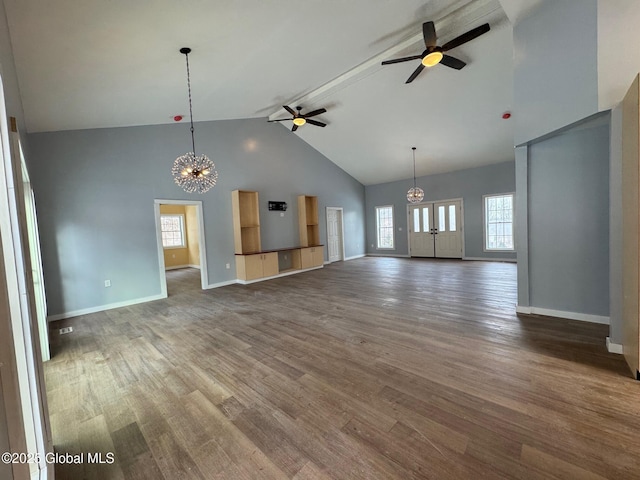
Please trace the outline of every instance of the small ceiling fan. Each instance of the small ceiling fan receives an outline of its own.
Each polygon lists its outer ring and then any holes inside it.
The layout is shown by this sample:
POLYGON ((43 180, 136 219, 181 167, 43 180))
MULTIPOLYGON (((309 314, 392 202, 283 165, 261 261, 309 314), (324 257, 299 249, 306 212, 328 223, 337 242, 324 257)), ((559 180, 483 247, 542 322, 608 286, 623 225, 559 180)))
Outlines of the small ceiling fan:
POLYGON ((326 124, 310 118, 324 113, 327 111, 325 108, 318 109, 310 112, 306 114, 301 114, 302 107, 297 105, 295 112, 290 106, 282 106, 286 111, 292 115, 292 118, 269 120, 269 122, 292 121, 293 125, 291 131, 294 132, 301 126, 305 125, 307 123, 320 127, 325 127, 326 124))
POLYGON ((426 49, 423 54, 383 61, 382 65, 392 64, 421 59, 421 63, 411 75, 405 83, 411 83, 422 71, 426 67, 432 67, 440 63, 448 67, 458 70, 462 69, 467 63, 444 53, 450 50, 468 42, 486 33, 491 29, 488 23, 487 23, 473 29, 457 37, 441 46, 437 46, 437 37, 434 22, 430 21, 423 23, 423 36, 426 49))

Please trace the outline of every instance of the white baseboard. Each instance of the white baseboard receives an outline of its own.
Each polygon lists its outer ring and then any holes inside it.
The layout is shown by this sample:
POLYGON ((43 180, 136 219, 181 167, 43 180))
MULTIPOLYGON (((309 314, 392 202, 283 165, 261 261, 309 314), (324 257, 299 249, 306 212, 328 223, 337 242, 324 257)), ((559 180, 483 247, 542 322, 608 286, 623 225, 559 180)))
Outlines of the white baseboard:
POLYGON ((169 266, 165 266, 165 271, 174 270, 178 269, 189 268, 191 265, 184 264, 186 265, 169 266))
POLYGON ((235 280, 230 280, 207 285, 204 289, 212 289, 226 286, 236 284, 238 283, 238 280, 234 279, 235 280))
POLYGON ((621 344, 613 343, 610 341, 610 337, 606 337, 606 344, 608 352, 616 354, 623 354, 623 347, 621 344))
POLYGON ((463 257, 462 259, 466 261, 479 261, 496 262, 500 262, 517 263, 517 259, 513 258, 502 258, 482 257, 463 257))
POLYGON ((561 318, 609 325, 610 323, 610 317, 587 314, 575 312, 564 311, 528 306, 518 306, 516 308, 516 313, 540 315, 561 318))
POLYGON ((159 295, 152 296, 146 297, 120 302, 82 309, 47 316, 47 321, 51 322, 59 320, 108 310, 157 300, 165 298, 167 296, 159 295))
POLYGON ((366 256, 379 257, 387 257, 406 258, 410 258, 410 255, 404 254, 392 254, 372 253, 367 253, 366 256))
POLYGON ((245 280, 237 279, 235 282, 239 284, 246 285, 250 284, 264 281, 283 277, 291 275, 299 274, 300 273, 320 269, 325 267, 320 266, 304 269, 292 270, 287 272, 281 273, 277 275, 266 277, 261 278, 253 280, 245 280))
POLYGON ((187 265, 187 267, 196 269, 200 270, 201 268, 202 267, 198 264, 191 264, 187 265))
POLYGON ((365 257, 367 255, 363 254, 359 254, 361 255, 357 255, 344 258, 344 261, 348 261, 356 259, 365 257))

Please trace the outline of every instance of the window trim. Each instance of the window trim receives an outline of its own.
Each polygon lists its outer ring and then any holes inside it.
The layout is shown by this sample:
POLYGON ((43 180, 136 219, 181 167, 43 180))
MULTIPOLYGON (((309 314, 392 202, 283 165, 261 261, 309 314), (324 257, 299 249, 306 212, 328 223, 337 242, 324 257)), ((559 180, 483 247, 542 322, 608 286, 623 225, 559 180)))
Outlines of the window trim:
POLYGON ((376 250, 385 250, 390 251, 396 249, 395 236, 395 216, 394 205, 382 205, 375 207, 376 229, 376 250), (391 214, 392 224, 391 228, 392 238, 392 247, 380 247, 380 238, 379 213, 379 209, 390 208, 391 210, 391 214))
POLYGON ((184 249, 188 247, 187 242, 186 234, 185 215, 180 213, 165 213, 167 214, 160 213, 160 229, 161 243, 162 241, 162 232, 163 234, 162 225, 162 217, 180 217, 180 227, 182 242, 182 246, 166 246, 162 245, 163 250, 178 249, 184 249))
POLYGON ((516 253, 515 236, 515 203, 516 197, 515 192, 504 192, 506 193, 485 194, 482 198, 482 211, 483 233, 483 252, 488 253, 516 253), (487 220, 488 222, 486 208, 487 198, 492 197, 503 197, 506 196, 512 196, 512 229, 513 249, 491 249, 487 247, 487 220))

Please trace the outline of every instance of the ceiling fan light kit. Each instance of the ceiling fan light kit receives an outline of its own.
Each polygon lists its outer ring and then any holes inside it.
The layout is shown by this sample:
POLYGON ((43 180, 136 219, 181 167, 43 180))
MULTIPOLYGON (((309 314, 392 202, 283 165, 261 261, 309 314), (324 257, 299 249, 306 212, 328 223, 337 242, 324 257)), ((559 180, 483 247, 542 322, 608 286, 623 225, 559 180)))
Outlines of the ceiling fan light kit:
POLYGON ((189 62, 188 55, 191 51, 189 47, 180 48, 180 53, 184 54, 186 58, 187 79, 189 98, 190 124, 190 128, 192 143, 192 151, 178 157, 174 162, 171 172, 175 183, 188 193, 197 193, 202 194, 206 192, 216 184, 218 177, 218 173, 213 162, 204 154, 197 155, 195 147, 191 92, 190 79, 189 62))
POLYGON ((426 67, 431 67, 436 65, 441 62, 444 56, 441 50, 435 50, 424 57, 421 61, 422 65, 426 67))

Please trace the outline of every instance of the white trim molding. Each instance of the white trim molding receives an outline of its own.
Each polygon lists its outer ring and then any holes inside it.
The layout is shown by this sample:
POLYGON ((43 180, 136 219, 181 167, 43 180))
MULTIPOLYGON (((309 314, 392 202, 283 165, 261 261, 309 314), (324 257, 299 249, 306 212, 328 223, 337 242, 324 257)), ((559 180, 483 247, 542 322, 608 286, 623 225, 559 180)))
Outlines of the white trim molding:
POLYGON ((606 337, 606 345, 608 352, 616 354, 623 354, 623 346, 620 344, 614 343, 610 341, 610 337, 606 337))
POLYGON ((366 256, 377 257, 387 257, 406 258, 410 258, 410 255, 406 254, 392 254, 372 253, 367 253, 366 256))
POLYGON ((482 257, 463 257, 462 259, 466 261, 479 261, 496 262, 500 262, 517 263, 517 259, 515 258, 502 258, 482 257))
POLYGON ((152 296, 140 298, 93 307, 66 312, 60 314, 48 315, 46 319, 50 322, 99 312, 133 305, 167 298, 167 296, 161 294, 152 296))
POLYGON ((608 325, 610 324, 610 317, 587 314, 576 312, 563 311, 529 306, 522 306, 518 305, 515 312, 530 315, 538 315, 545 316, 575 320, 608 325))
POLYGON ((358 255, 352 256, 344 258, 344 261, 348 261, 360 258, 366 257, 368 255, 364 254, 360 254, 358 255))
POLYGON ((239 283, 238 280, 234 279, 230 280, 207 285, 205 289, 212 289, 222 287, 239 283))

